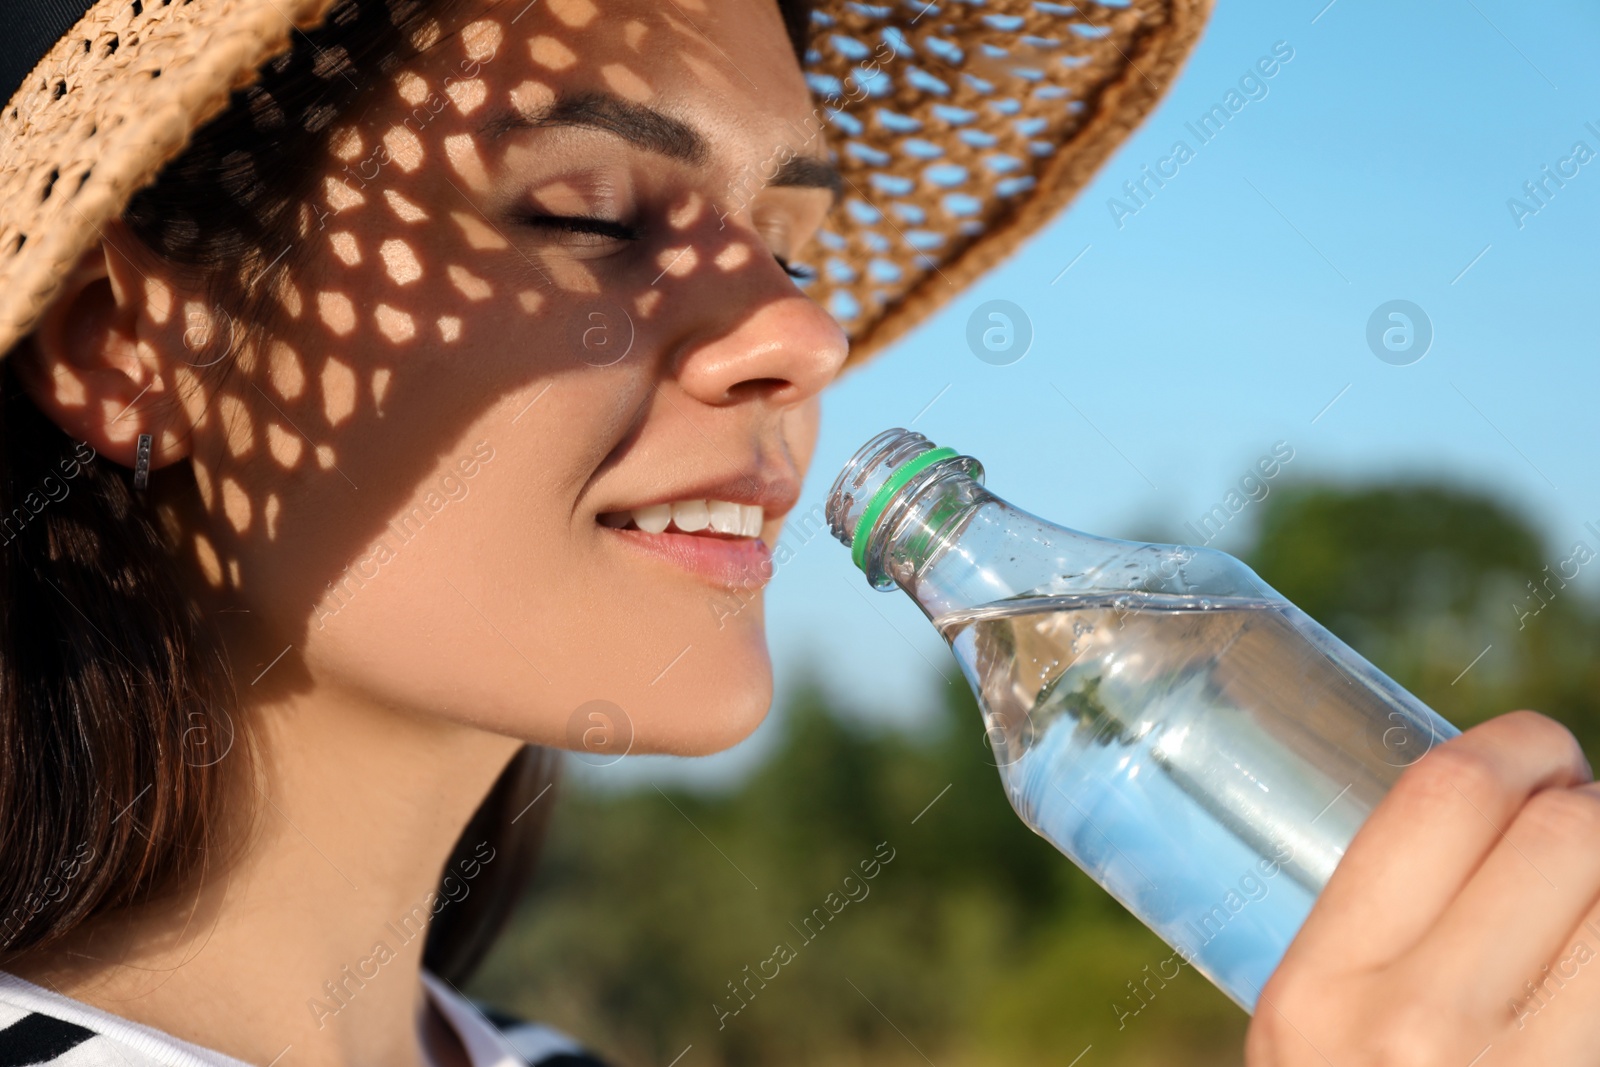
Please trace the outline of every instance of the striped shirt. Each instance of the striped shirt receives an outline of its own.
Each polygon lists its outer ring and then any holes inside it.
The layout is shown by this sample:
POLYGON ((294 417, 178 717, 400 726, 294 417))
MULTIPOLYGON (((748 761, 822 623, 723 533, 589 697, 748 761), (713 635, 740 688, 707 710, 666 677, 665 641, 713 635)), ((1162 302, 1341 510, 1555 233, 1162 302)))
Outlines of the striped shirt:
MULTIPOLYGON (((0 972, 0 1067, 47 1065, 51 1067, 253 1067, 244 1061, 120 1017, 36 985, 5 972, 0 972)), ((472 1067, 605 1067, 604 1063, 565 1034, 548 1026, 523 1022, 480 1007, 425 971, 422 976, 429 1000, 459 1038, 472 1067)))

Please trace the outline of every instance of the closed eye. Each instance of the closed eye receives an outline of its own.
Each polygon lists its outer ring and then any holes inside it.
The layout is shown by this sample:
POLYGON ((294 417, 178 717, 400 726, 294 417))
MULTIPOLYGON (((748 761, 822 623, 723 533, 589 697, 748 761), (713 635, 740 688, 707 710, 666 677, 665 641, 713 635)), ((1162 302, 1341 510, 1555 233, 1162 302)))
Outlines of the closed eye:
MULTIPOLYGON (((518 219, 523 225, 566 234, 622 241, 639 241, 643 235, 640 228, 617 220, 590 216, 526 215, 518 219)), ((815 269, 791 263, 786 257, 774 254, 774 259, 791 278, 800 281, 808 281, 816 277, 815 269)))
POLYGON ((642 232, 638 227, 616 220, 597 217, 583 216, 527 215, 518 220, 523 224, 534 228, 578 235, 587 235, 615 240, 636 241, 642 237, 642 232))

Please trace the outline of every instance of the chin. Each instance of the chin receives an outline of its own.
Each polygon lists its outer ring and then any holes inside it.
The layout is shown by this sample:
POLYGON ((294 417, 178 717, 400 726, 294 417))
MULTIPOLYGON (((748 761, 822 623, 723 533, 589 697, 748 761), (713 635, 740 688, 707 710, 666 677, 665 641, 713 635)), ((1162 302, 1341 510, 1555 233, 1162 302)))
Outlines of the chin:
POLYGON ((685 679, 661 700, 650 702, 644 715, 637 716, 634 752, 689 756, 709 755, 731 748, 746 739, 763 722, 773 702, 773 677, 769 660, 763 655, 758 663, 722 664, 722 671, 710 663, 707 670, 686 673, 685 679))

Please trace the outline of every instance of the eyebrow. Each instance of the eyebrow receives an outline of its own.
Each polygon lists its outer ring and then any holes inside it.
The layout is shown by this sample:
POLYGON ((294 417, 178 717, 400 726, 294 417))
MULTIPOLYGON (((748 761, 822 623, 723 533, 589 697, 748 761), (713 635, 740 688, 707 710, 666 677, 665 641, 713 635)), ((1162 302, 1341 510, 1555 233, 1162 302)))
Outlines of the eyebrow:
MULTIPOLYGON (((489 115, 478 127, 478 138, 491 142, 518 130, 566 127, 580 127, 607 133, 645 151, 699 167, 709 164, 711 153, 709 140, 692 126, 648 106, 632 103, 609 93, 595 92, 563 96, 534 112, 503 108, 489 115)), ((776 187, 827 189, 838 200, 844 182, 834 164, 813 156, 792 156, 780 165, 769 184, 776 187)))

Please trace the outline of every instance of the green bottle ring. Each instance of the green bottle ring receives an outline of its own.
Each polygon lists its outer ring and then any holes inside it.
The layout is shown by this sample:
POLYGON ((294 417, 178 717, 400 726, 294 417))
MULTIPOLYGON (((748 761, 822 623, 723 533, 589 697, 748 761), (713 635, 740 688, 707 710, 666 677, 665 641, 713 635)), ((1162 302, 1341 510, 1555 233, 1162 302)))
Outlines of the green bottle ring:
POLYGON ((936 462, 955 457, 959 454, 952 447, 934 449, 916 456, 901 467, 879 488, 869 503, 857 525, 851 543, 852 558, 855 565, 866 573, 866 544, 870 533, 893 497, 918 474, 936 462))

